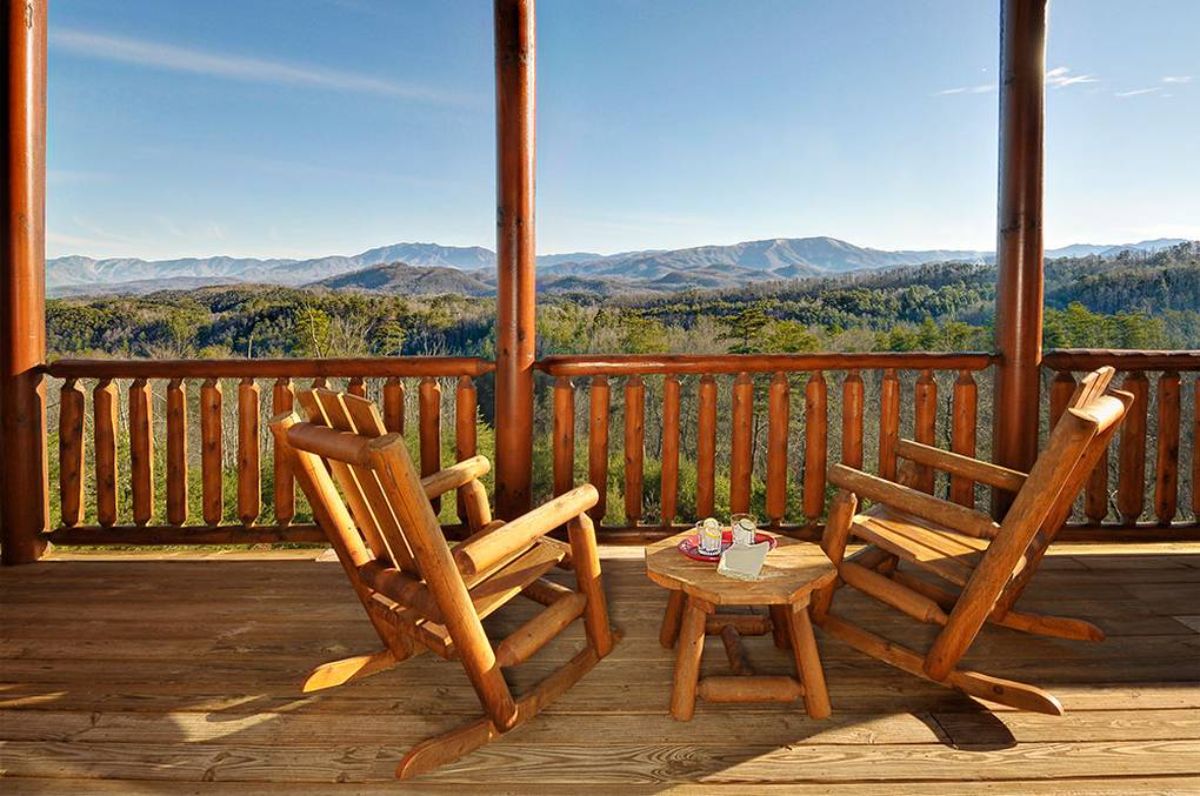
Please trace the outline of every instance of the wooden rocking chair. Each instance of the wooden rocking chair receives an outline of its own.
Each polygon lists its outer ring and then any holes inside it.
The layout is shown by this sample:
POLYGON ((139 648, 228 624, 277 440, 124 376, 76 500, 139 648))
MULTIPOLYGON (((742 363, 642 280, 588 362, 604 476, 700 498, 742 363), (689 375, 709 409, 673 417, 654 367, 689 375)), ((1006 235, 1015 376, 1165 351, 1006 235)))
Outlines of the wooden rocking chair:
POLYGON ((840 571, 838 580, 813 598, 814 621, 825 630, 866 654, 918 676, 955 688, 972 696, 1026 710, 1061 716, 1063 709, 1056 697, 1034 686, 957 668, 986 621, 1035 634, 1082 640, 1103 640, 1103 631, 1087 621, 1019 612, 1012 608, 1035 573, 1044 554, 1070 513, 1074 500, 1102 457, 1134 398, 1130 393, 1107 389, 1114 370, 1107 367, 1087 375, 1078 386, 1031 472, 1026 474, 910 441, 900 440, 897 453, 907 460, 899 484, 839 464, 830 468, 830 481, 840 489, 831 507, 821 546, 840 571), (854 588, 922 622, 942 626, 926 655, 898 645, 830 612, 834 592, 844 584, 854 588), (1016 495, 1004 520, 997 525, 987 514, 933 497, 909 485, 930 482, 922 468, 940 469, 1016 495), (851 536, 868 544, 849 558, 845 551, 851 536), (946 584, 897 569, 900 560, 946 584), (855 514, 861 497, 875 503, 868 511, 855 514))
POLYGON ((421 479, 399 434, 387 434, 375 405, 360 397, 319 389, 297 396, 309 422, 292 413, 277 415, 270 424, 277 446, 289 457, 298 480, 384 646, 382 651, 329 663, 316 669, 303 685, 306 692, 335 686, 392 668, 401 661, 425 649, 461 662, 485 710, 484 717, 418 744, 406 754, 395 772, 401 778, 415 776, 462 756, 527 721, 573 685, 612 649, 616 639, 610 628, 593 525, 586 512, 599 498, 592 485, 581 486, 508 523, 492 521, 481 478, 491 465, 480 455, 421 479), (588 640, 584 649, 519 699, 514 699, 501 670, 525 661, 582 615, 588 640), (546 607, 497 645, 491 644, 480 621, 520 594, 546 607), (457 489, 466 506, 472 535, 452 548, 443 534, 430 499, 457 489), (569 565, 575 572, 575 591, 541 576, 557 565, 569 565), (570 545, 545 535, 566 524, 570 545))

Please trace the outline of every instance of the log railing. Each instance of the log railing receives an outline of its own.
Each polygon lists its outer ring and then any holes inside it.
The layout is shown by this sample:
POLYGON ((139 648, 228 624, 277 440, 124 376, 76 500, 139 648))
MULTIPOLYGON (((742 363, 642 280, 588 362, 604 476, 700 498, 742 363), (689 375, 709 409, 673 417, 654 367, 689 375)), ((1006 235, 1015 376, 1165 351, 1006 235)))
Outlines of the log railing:
MULTIPOLYGON (((831 460, 869 467, 892 479, 897 474, 896 442, 902 434, 969 455, 977 455, 979 408, 977 375, 993 363, 990 354, 891 353, 775 355, 550 356, 537 364, 553 380, 552 421, 553 485, 560 494, 581 479, 597 485, 602 498, 592 512, 608 539, 638 540, 662 536, 703 516, 751 511, 775 528, 799 534, 815 534, 822 520, 827 497, 826 470, 831 460), (580 386, 587 388, 586 410, 575 396, 580 386), (656 483, 648 483, 648 465, 654 466, 656 483), (620 442, 620 456, 612 455, 613 438, 620 442), (586 456, 576 440, 586 433, 586 456), (617 506, 610 505, 609 492, 620 498, 617 506)), ((974 506, 977 496, 974 484, 958 478, 942 487, 955 501, 974 506)), ((934 473, 921 472, 919 487, 934 491, 934 473)))
POLYGON ((57 433, 58 488, 58 522, 48 537, 57 544, 166 544, 324 541, 324 535, 308 520, 306 506, 298 497, 291 471, 273 449, 265 424, 270 415, 293 408, 296 389, 311 385, 329 385, 377 400, 388 430, 403 433, 415 405, 417 422, 409 434, 418 450, 423 474, 435 472, 443 463, 443 384, 453 390, 454 456, 461 460, 476 454, 477 406, 475 379, 493 369, 491 362, 474 358, 414 357, 404 358, 300 360, 60 360, 46 367, 49 377, 60 380, 57 433))
POLYGON ((1075 387, 1077 375, 1109 364, 1118 371, 1114 385, 1135 395, 1135 402, 1106 459, 1092 473, 1073 523, 1099 529, 1149 530, 1149 526, 1178 531, 1196 527, 1200 511, 1200 459, 1194 447, 1200 436, 1200 351, 1131 351, 1070 349, 1046 352, 1043 362, 1049 372, 1048 387, 1051 420, 1059 416, 1075 387))

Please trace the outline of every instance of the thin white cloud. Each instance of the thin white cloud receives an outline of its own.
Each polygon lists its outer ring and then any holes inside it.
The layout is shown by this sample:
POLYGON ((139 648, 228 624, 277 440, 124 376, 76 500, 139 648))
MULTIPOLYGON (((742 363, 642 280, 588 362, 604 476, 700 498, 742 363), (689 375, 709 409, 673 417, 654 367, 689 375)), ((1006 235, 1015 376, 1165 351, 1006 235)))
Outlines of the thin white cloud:
POLYGON ((1098 82, 1099 78, 1093 75, 1088 74, 1078 75, 1072 75, 1069 67, 1060 66, 1047 71, 1045 75, 1045 79, 1046 83, 1056 89, 1060 89, 1068 86, 1082 84, 1098 82))
POLYGON ((1161 79, 1163 83, 1174 84, 1181 84, 1190 83, 1193 78, 1189 75, 1179 75, 1177 76, 1165 76, 1161 79))
POLYGON ((1143 95, 1159 93, 1163 91, 1162 87, 1151 87, 1125 91, 1115 93, 1116 97, 1124 98, 1143 95))
POLYGON ((193 49, 154 41, 130 38, 76 29, 52 29, 50 35, 54 47, 79 55, 117 62, 241 81, 297 86, 371 94, 434 104, 463 105, 474 104, 475 99, 430 87, 313 65, 295 64, 193 49))
POLYGON ((996 90, 996 84, 980 84, 973 86, 965 86, 946 89, 936 92, 937 96, 944 96, 962 94, 983 94, 990 93, 996 90))

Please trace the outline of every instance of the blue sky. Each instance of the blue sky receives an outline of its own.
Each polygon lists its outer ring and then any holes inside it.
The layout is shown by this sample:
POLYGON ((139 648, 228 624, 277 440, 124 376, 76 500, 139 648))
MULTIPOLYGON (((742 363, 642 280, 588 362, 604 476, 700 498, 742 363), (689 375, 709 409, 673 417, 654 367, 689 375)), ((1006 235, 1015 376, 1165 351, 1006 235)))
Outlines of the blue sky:
MULTIPOLYGON (((539 13, 538 246, 542 253, 667 248, 765 238, 830 235, 877 248, 992 247, 994 240, 998 26, 996 0, 744 0, 541 0, 539 13)), ((494 138, 490 0, 56 0, 51 4, 48 253, 157 258, 217 254, 297 257, 354 252, 399 240, 494 247, 494 138)), ((1132 5, 1114 0, 1052 0, 1048 51, 1046 229, 1048 246, 1200 234, 1200 1, 1162 0, 1132 5)))

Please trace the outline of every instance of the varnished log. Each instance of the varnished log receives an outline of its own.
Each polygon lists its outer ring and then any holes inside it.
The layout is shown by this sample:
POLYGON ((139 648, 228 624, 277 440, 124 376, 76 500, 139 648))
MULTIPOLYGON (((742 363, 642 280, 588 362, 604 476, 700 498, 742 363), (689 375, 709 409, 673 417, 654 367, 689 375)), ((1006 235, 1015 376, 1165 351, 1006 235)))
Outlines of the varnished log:
POLYGON ((680 425, 680 381, 675 375, 669 375, 664 378, 663 389, 663 425, 661 449, 661 512, 660 521, 665 527, 673 524, 677 511, 679 479, 680 425))
POLYGON ((636 376, 627 379, 625 388, 624 437, 625 493, 624 497, 626 521, 631 526, 637 525, 641 519, 643 503, 644 446, 645 396, 644 385, 640 377, 636 376))
POLYGON ((788 435, 790 416, 789 380, 786 374, 781 372, 774 375, 769 389, 768 412, 767 474, 765 505, 767 518, 775 527, 782 523, 786 512, 788 469, 788 435))
POLYGON ((187 522, 188 506, 188 419, 186 390, 182 379, 172 379, 167 386, 166 494, 166 516, 168 524, 180 526, 187 522))
POLYGON ((1058 422, 1066 408, 1076 388, 1076 379, 1071 371, 1062 371, 1057 373, 1050 386, 1050 425, 1051 429, 1058 422))
POLYGON ((817 524, 824 510, 826 477, 828 462, 828 430, 827 385, 822 373, 817 371, 810 375, 805 392, 805 439, 804 512, 809 524, 817 524))
MULTIPOLYGON (((937 385, 930 370, 923 370, 915 384, 914 405, 914 438, 917 442, 931 446, 936 446, 937 392, 937 385)), ((935 474, 932 468, 923 465, 918 468, 916 488, 931 495, 934 490, 935 474)))
POLYGON ((238 394, 238 517, 247 528, 254 524, 261 511, 261 462, 260 439, 260 388, 253 379, 247 378, 239 383, 238 394))
POLYGON ((75 379, 69 379, 63 383, 60 395, 59 422, 59 465, 60 507, 63 526, 72 527, 82 521, 84 492, 84 439, 85 392, 75 379))
POLYGON ((864 384, 859 371, 853 370, 847 373, 843 382, 842 405, 842 463, 860 470, 863 465, 863 430, 864 384))
POLYGON ((785 703, 794 701, 803 695, 804 690, 800 682, 791 676, 752 675, 748 676, 708 676, 699 681, 698 695, 707 702, 718 703, 743 703, 776 702, 785 703))
POLYGON ((218 379, 207 379, 201 387, 200 402, 202 494, 203 520, 210 526, 220 525, 224 514, 223 492, 222 385, 218 379))
POLYGON ((496 646, 496 663, 502 667, 510 667, 518 665, 531 657, 560 633, 573 621, 580 616, 587 602, 586 598, 580 593, 570 593, 521 625, 496 646))
POLYGON ((1156 447, 1155 486, 1155 514, 1159 523, 1165 525, 1170 523, 1176 515, 1178 506, 1178 473, 1181 417, 1180 396, 1181 383, 1179 373, 1175 371, 1166 371, 1159 377, 1158 390, 1158 431, 1156 447))
MULTIPOLYGON (((578 591, 587 599, 582 613, 590 646, 601 659, 610 653, 615 643, 615 637, 608 623, 608 611, 594 525, 587 513, 583 513, 568 523, 568 537, 571 548, 571 561, 574 568, 578 591)), ((589 486, 580 489, 593 489, 589 486)))
MULTIPOLYGON (((286 526, 292 522, 295 512, 295 490, 291 459, 277 446, 273 446, 274 478, 274 516, 277 525, 286 526)), ((292 411, 294 404, 294 393, 290 379, 282 377, 275 381, 272 392, 272 415, 278 415, 292 411)))
POLYGON ((741 373, 735 379, 732 392, 730 486, 730 512, 736 513, 749 511, 752 471, 753 402, 754 384, 752 378, 749 374, 741 373))
POLYGON ((1193 442, 1191 483, 1192 505, 1193 516, 1200 518, 1200 454, 1196 449, 1200 444, 1200 377, 1197 377, 1194 384, 1193 411, 1193 431, 1192 438, 1193 442))
POLYGON ((672 716, 678 721, 689 721, 694 715, 697 686, 705 635, 704 631, 706 616, 714 611, 711 605, 697 598, 689 597, 685 609, 678 641, 670 707, 672 716))
POLYGON ((738 631, 731 625, 724 625, 719 633, 731 670, 735 675, 747 676, 754 673, 748 662, 738 631))
MULTIPOLYGON (((977 386, 972 373, 967 370, 962 370, 954 384, 951 439, 951 451, 972 458, 976 456, 977 386)), ((952 473, 950 477, 950 500, 965 506, 975 506, 974 483, 969 476, 959 473, 952 473)))
POLYGON ((569 378, 560 377, 555 381, 554 390, 553 435, 552 443, 553 451, 553 484, 554 494, 560 495, 570 491, 574 484, 575 418, 574 387, 569 378))
MULTIPOLYGON (((455 396, 455 453, 457 461, 464 461, 477 455, 477 428, 478 422, 477 399, 477 391, 474 380, 469 376, 463 375, 457 380, 455 396)), ((470 511, 465 493, 460 493, 457 498, 456 506, 458 519, 465 524, 470 522, 470 511)), ((483 496, 486 505, 486 492, 483 496)))
POLYGON ((698 390, 697 467, 696 514, 701 519, 711 516, 714 512, 715 500, 715 459, 717 424, 716 420, 717 406, 717 384, 712 376, 707 374, 701 377, 698 390))
MULTIPOLYGON (((419 427, 420 471, 422 476, 428 476, 442 469, 441 464, 441 385, 436 377, 427 377, 421 380, 419 388, 419 427)), ((435 498, 432 503, 435 514, 441 511, 441 498, 435 498)))
POLYGON ((789 636, 791 640, 798 675, 803 686, 803 695, 809 717, 818 720, 828 718, 832 710, 818 648, 814 636, 808 606, 802 603, 790 605, 790 615, 789 636))
POLYGON ((364 378, 360 375, 355 375, 350 378, 347 387, 347 392, 352 395, 365 398, 366 396, 366 386, 364 378))
POLYGON ((848 560, 839 567, 839 575, 848 584, 866 593, 908 615, 924 623, 944 625, 947 620, 947 615, 937 603, 928 597, 907 588, 894 580, 848 560))
POLYGON ((132 512, 134 523, 139 526, 148 524, 153 515, 154 495, 153 456, 153 418, 152 397, 149 385, 143 378, 132 382, 129 389, 130 476, 132 512))
POLYGON ((659 637, 660 645, 668 649, 673 648, 679 635, 684 609, 686 605, 687 595, 679 589, 669 591, 668 602, 661 621, 659 637))
POLYGON ((1128 375, 1122 385, 1122 389, 1134 394, 1134 402, 1130 408, 1120 432, 1117 508, 1123 522, 1132 523, 1139 519, 1143 512, 1145 499, 1145 472, 1149 387, 1148 381, 1144 373, 1136 372, 1128 375))
POLYGON ((101 527, 114 526, 118 516, 118 501, 117 494, 118 474, 117 451, 118 404, 117 387, 113 381, 105 379, 99 382, 93 391, 94 435, 94 451, 96 478, 97 521, 101 527))
POLYGON ((772 632, 771 622, 768 617, 761 614, 730 614, 716 613, 708 616, 705 627, 705 633, 711 635, 720 635, 726 627, 730 627, 737 631, 739 636, 760 636, 772 632))
MULTIPOLYGON (((232 378, 313 378, 315 387, 325 387, 327 378, 360 377, 446 377, 464 375, 479 376, 496 370, 492 362, 476 357, 415 356, 409 357, 238 359, 197 359, 177 360, 155 359, 95 360, 62 359, 49 364, 46 369, 49 375, 60 378, 162 379, 179 378, 213 379, 232 378)), ((988 357, 983 355, 985 366, 988 357)))
POLYGON ((889 480, 895 480, 897 468, 896 445, 899 438, 900 384, 895 369, 886 369, 882 378, 880 396, 879 475, 889 480))
POLYGON ((605 376, 596 376, 591 379, 589 387, 588 466, 589 480, 597 489, 599 496, 596 506, 589 510, 589 515, 597 522, 602 521, 606 512, 608 484, 608 467, 610 387, 605 376))
POLYGON ((383 387, 382 411, 386 429, 391 433, 397 433, 403 435, 405 430, 405 388, 403 382, 397 377, 389 377, 383 387))
POLYGON ((659 374, 666 373, 700 375, 751 373, 798 372, 863 369, 891 369, 982 370, 995 362, 995 355, 983 353, 895 352, 869 352, 855 353, 828 352, 804 354, 664 354, 614 356, 608 355, 556 355, 543 358, 537 365, 540 369, 554 376, 577 376, 593 374, 616 376, 659 374))

